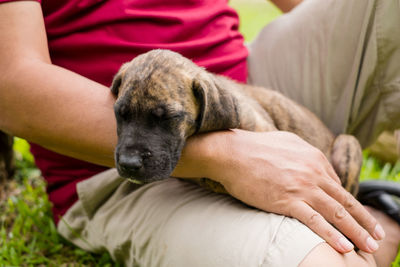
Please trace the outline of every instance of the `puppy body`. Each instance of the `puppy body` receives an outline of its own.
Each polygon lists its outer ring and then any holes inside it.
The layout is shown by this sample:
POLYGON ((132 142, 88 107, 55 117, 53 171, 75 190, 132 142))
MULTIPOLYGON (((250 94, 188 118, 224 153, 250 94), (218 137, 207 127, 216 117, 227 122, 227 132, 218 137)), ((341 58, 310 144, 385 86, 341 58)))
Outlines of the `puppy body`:
MULTIPOLYGON (((219 95, 223 97, 233 97, 234 107, 235 108, 226 113, 233 116, 225 120, 238 123, 229 128, 238 128, 246 130, 263 132, 278 130, 291 132, 296 134, 312 145, 320 149, 332 164, 336 172, 340 178, 344 187, 355 195, 358 189, 358 180, 362 162, 362 150, 357 139, 350 135, 343 134, 336 137, 333 134, 312 112, 274 90, 237 83, 227 78, 207 73, 210 77, 207 78, 216 86, 208 86, 209 89, 216 90, 219 95)), ((211 122, 223 118, 219 113, 212 110, 207 111, 215 117, 208 120, 211 122)), ((201 182, 206 184, 211 187, 216 191, 221 191, 212 182, 202 179, 201 182)), ((206 131, 213 128, 208 125, 206 131)))
MULTIPOLYGON (((153 50, 136 58, 130 62, 123 65, 114 79, 111 89, 118 98, 115 105, 119 140, 116 152, 116 165, 121 175, 145 182, 149 182, 169 177, 177 162, 186 139, 192 134, 234 128, 239 128, 252 131, 272 131, 277 130, 293 132, 323 152, 331 162, 346 189, 355 194, 358 184, 358 179, 362 158, 360 145, 354 137, 347 135, 340 135, 336 138, 313 113, 277 92, 267 89, 238 83, 224 77, 212 74, 199 67, 189 60, 176 53, 165 50, 153 50)), ((219 192, 225 191, 219 184, 207 179, 200 179, 199 182, 219 192)))

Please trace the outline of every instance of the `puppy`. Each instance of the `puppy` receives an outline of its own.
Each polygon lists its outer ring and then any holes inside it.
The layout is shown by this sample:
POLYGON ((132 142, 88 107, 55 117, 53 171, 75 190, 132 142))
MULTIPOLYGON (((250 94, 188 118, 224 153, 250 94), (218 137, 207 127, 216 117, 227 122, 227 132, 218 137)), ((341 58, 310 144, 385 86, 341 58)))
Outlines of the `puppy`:
MULTIPOLYGON (((169 177, 177 163, 186 140, 190 136, 194 134, 233 128, 238 128, 253 131, 291 131, 322 151, 330 161, 346 189, 355 195, 358 185, 358 178, 362 160, 361 147, 354 137, 347 135, 334 136, 314 114, 277 92, 263 88, 238 83, 222 76, 211 74, 179 54, 166 50, 154 50, 135 58, 122 66, 112 82, 111 92, 118 97, 114 106, 117 123, 118 143, 115 153, 116 165, 120 175, 140 183, 148 183, 169 177)), ((207 179, 200 179, 199 182, 219 192, 224 192, 220 185, 207 179)))

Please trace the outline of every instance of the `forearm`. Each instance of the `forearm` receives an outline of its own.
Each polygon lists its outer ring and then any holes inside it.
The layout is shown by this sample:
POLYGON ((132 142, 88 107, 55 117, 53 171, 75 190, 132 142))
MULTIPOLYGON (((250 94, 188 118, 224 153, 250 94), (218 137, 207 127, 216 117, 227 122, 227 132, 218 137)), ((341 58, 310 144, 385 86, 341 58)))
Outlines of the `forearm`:
POLYGON ((40 4, 33 1, 16 1, 18 2, 1 3, 0 9, 0 129, 15 135, 22 137, 58 152, 81 159, 105 165, 112 165, 112 149, 116 141, 114 130, 115 124, 112 110, 113 98, 106 87, 85 78, 79 75, 51 64, 47 44, 45 28, 40 4))
POLYGON ((67 70, 39 60, 15 60, 15 62, 3 76, 0 89, 0 101, 2 116, 0 120, 0 128, 12 134, 26 139, 63 154, 96 163, 109 166, 113 166, 113 149, 116 143, 116 130, 113 108, 114 98, 106 87, 67 70))
POLYGON ((281 10, 286 13, 293 9, 293 8, 302 2, 304 0, 269 0, 272 2, 281 10))

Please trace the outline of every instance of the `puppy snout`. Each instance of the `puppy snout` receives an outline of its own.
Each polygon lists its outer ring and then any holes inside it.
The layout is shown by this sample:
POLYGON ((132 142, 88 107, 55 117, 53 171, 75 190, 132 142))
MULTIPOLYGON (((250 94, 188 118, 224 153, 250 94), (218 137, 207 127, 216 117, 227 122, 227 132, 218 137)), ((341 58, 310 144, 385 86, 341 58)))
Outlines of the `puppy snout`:
POLYGON ((133 155, 129 156, 125 155, 120 155, 118 164, 122 169, 132 171, 138 171, 143 168, 143 160, 142 156, 137 154, 138 155, 133 155))

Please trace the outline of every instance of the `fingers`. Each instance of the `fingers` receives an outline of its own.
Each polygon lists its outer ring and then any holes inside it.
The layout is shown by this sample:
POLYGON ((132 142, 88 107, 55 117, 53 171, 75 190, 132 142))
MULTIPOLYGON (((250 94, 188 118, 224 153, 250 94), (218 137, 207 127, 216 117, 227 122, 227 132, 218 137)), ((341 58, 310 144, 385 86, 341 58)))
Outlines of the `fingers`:
POLYGON ((340 179, 334 169, 332 165, 326 157, 324 153, 317 148, 315 148, 314 153, 315 156, 314 159, 313 163, 316 163, 313 165, 315 169, 316 168, 317 168, 324 173, 325 173, 334 181, 338 184, 340 185, 342 184, 340 179), (320 169, 322 165, 322 170, 320 169))
POLYGON ((338 185, 342 186, 342 183, 339 177, 335 171, 333 167, 327 159, 327 163, 328 163, 326 167, 326 171, 330 178, 331 177, 338 185))
POLYGON ((342 187, 341 182, 333 167, 322 153, 316 154, 314 160, 321 165, 315 164, 314 168, 315 172, 319 174, 321 179, 316 179, 318 187, 303 198, 304 203, 308 206, 308 214, 298 215, 296 216, 305 216, 302 220, 306 220, 306 224, 340 252, 346 251, 350 247, 343 235, 347 236, 360 249, 366 252, 371 253, 375 252, 379 247, 377 243, 374 239, 378 240, 384 238, 385 234, 382 227, 378 224, 375 218, 348 192, 342 187))
MULTIPOLYGON (((371 236, 364 226, 358 221, 354 217, 343 205, 321 190, 318 190, 313 194, 314 198, 312 202, 308 203, 314 210, 319 211, 322 216, 329 222, 334 225, 337 229, 351 240, 352 240, 357 247, 364 251, 371 253, 375 252, 379 247, 377 243, 371 236)), ((367 212, 366 212, 364 220, 367 218, 373 220, 367 222, 375 225, 376 223, 375 219, 367 212)), ((363 207, 359 207, 361 211, 366 211, 363 207)), ((354 198, 354 200, 352 203, 357 203, 354 198)), ((357 207, 353 204, 352 208, 357 207)), ((359 213, 358 209, 356 212, 359 213)))
POLYGON ((329 223, 327 222, 321 214, 316 211, 306 203, 301 201, 299 201, 291 207, 291 212, 290 216, 298 219, 312 230, 327 242, 331 246, 338 251, 342 253, 346 253, 352 251, 354 247, 351 242, 349 242, 345 236, 337 230, 329 223))
POLYGON ((377 240, 382 240, 385 236, 385 234, 382 227, 378 223, 376 219, 363 207, 361 203, 356 200, 355 197, 341 187, 336 184, 331 182, 328 182, 320 187, 329 195, 340 203, 350 214, 362 227, 368 231, 371 236, 377 240))

